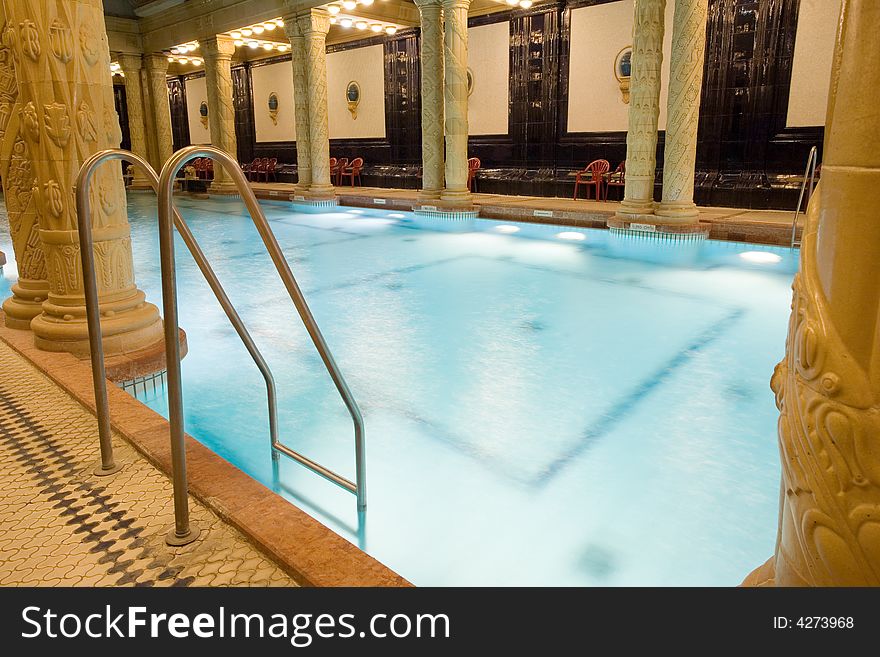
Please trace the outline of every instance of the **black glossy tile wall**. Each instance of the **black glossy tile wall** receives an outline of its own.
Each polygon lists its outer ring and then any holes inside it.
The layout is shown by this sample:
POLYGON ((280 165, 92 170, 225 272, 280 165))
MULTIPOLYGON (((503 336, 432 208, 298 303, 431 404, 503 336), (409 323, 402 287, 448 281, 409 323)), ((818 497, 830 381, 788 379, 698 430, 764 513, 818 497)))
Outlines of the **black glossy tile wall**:
POLYGON ((176 151, 190 145, 190 137, 186 104, 185 84, 183 78, 179 77, 176 77, 167 79, 171 116, 173 149, 176 151))
POLYGON ((113 84, 114 102, 121 130, 122 140, 120 147, 125 150, 130 150, 131 146, 126 93, 124 84, 113 84))
POLYGON ((418 30, 410 30, 398 34, 397 38, 384 41, 386 135, 389 145, 389 158, 387 163, 406 164, 416 164, 421 162, 421 107, 419 50, 420 46, 420 38, 418 30))
POLYGON ((245 63, 232 69, 233 100, 234 114, 234 125, 236 136, 238 162, 247 163, 254 159, 255 129, 254 112, 252 88, 252 78, 249 64, 245 63))

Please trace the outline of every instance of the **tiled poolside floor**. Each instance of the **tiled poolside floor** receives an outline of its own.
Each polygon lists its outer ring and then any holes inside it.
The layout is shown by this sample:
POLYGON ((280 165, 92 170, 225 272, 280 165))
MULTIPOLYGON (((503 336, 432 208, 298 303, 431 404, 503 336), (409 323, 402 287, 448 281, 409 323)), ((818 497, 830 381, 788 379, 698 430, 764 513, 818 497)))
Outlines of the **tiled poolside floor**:
POLYGON ((0 586, 296 586, 287 574, 205 506, 190 498, 191 519, 202 531, 200 538, 189 546, 170 548, 163 539, 174 520, 169 479, 119 437, 114 437, 115 459, 125 465, 118 474, 103 478, 91 474, 99 453, 94 416, 4 343, 0 342, 0 586))

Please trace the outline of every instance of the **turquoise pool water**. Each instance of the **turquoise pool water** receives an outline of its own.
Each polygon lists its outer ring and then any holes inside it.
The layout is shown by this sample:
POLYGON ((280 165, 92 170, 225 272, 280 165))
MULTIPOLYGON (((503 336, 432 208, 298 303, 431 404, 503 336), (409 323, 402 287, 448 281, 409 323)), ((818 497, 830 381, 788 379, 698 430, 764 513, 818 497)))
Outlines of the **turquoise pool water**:
MULTIPOLYGON (((358 518, 354 497, 285 458, 272 473, 263 381, 181 243, 178 248, 180 317, 189 337, 189 354, 183 364, 187 430, 203 443, 418 585, 734 585, 772 553, 776 530, 779 473, 775 407, 768 380, 783 351, 796 251, 714 241, 695 246, 625 241, 602 231, 519 225, 479 220, 471 231, 439 230, 441 222, 423 224, 408 213, 344 208, 319 214, 297 212, 291 204, 275 203, 263 207, 363 412, 367 430, 368 510, 358 518)), ((283 442, 354 479, 352 424, 239 201, 182 199, 178 203, 273 369, 278 382, 281 435, 283 442)), ((155 200, 146 193, 129 198, 138 283, 154 303, 160 302, 155 200)), ((164 414, 165 397, 151 394, 144 401, 164 414)))

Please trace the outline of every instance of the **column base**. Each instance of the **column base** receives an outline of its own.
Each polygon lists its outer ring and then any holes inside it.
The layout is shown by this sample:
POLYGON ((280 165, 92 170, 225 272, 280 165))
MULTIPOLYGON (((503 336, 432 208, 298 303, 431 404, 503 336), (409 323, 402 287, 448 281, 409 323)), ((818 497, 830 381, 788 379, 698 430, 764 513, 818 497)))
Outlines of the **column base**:
POLYGON ((222 181, 213 182, 208 186, 207 191, 210 195, 226 195, 224 196, 240 195, 240 192, 237 186, 230 180, 220 180, 222 181))
POLYGON ((424 188, 419 191, 418 197, 419 201, 427 201, 438 200, 441 198, 442 190, 440 189, 424 189, 424 188))
MULTIPOLYGON (((131 182, 126 189, 131 190, 142 190, 144 191, 148 190, 152 191, 152 186, 149 181, 145 176, 136 174, 133 177, 131 182)), ((141 167, 137 167, 138 172, 141 167)))
POLYGON ((631 218, 649 216, 653 217, 655 205, 653 200, 634 200, 625 198, 621 203, 615 215, 624 219, 631 218))
POLYGON ((610 230, 620 233, 628 233, 663 238, 673 238, 678 240, 689 239, 704 240, 709 236, 710 226, 701 224, 697 222, 685 223, 665 221, 665 218, 654 215, 632 215, 622 216, 618 214, 608 220, 607 225, 610 230))
POLYGON ((467 188, 463 189, 451 189, 447 188, 441 192, 439 199, 450 206, 460 207, 467 206, 472 206, 472 202, 473 198, 471 192, 467 188))
MULTIPOLYGON (((162 372, 167 369, 167 364, 164 338, 135 351, 110 357, 105 359, 105 369, 106 377, 111 381, 118 384, 138 379, 162 372)), ((183 329, 179 329, 180 359, 184 358, 188 352, 187 336, 183 329)))
POLYGON ((335 199, 336 195, 336 191, 334 186, 329 184, 312 184, 304 195, 307 200, 316 201, 326 201, 335 199))
POLYGON ((21 330, 30 330, 31 321, 42 312, 42 303, 48 296, 48 285, 46 281, 30 281, 26 279, 20 279, 11 287, 13 295, 5 300, 2 305, 5 316, 5 325, 9 328, 21 330))
POLYGON ((659 220, 669 223, 696 223, 699 215, 698 209, 693 201, 677 202, 679 201, 661 201, 657 206, 655 210, 655 214, 659 220))
MULTIPOLYGON (((137 294, 121 300, 101 302, 103 342, 105 359, 137 351, 162 339, 162 325, 157 306, 144 301, 144 293, 137 289, 137 294)), ((34 343, 37 348, 52 352, 68 352, 80 358, 88 358, 90 351, 87 321, 85 315, 85 306, 60 306, 51 299, 43 303, 43 312, 31 321, 31 328, 34 333, 34 343)))

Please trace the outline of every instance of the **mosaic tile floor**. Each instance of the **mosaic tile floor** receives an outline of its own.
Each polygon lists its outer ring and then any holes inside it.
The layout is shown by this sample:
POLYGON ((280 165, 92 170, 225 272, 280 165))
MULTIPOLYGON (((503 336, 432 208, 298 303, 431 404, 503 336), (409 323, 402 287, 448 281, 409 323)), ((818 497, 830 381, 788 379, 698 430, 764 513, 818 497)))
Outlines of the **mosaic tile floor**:
POLYGON ((104 479, 91 474, 99 455, 94 416, 7 346, 0 342, 0 586, 296 586, 289 576, 211 511, 190 497, 191 519, 202 530, 199 540, 189 545, 172 549, 164 543, 164 536, 174 521, 170 480, 121 439, 114 437, 115 459, 125 465, 118 474, 104 479))

